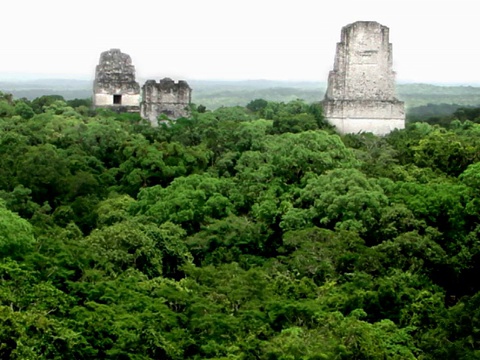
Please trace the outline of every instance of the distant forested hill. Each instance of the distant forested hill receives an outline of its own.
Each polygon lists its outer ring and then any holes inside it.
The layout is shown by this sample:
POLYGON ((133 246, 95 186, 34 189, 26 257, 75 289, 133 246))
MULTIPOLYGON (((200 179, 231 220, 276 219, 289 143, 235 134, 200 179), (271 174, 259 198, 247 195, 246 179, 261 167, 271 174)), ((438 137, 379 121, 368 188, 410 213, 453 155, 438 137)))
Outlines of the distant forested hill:
POLYGON ((192 81, 191 85, 193 89, 193 102, 204 105, 208 108, 213 109, 223 106, 244 106, 254 99, 264 99, 269 101, 288 102, 293 100, 300 99, 310 103, 319 101, 323 99, 327 84, 318 82, 296 82, 276 81, 256 80, 254 81, 230 81, 228 82, 192 81))
POLYGON ((480 105, 480 87, 468 86, 445 86, 426 84, 398 84, 397 89, 398 97, 406 102, 408 108, 410 108, 430 104, 455 104, 463 106, 476 106, 480 105))
POLYGON ((61 95, 67 100, 78 98, 87 98, 92 96, 92 81, 86 80, 64 79, 38 79, 40 80, 16 81, 11 80, 7 81, 0 81, 0 91, 13 94, 15 98, 26 98, 30 100, 46 95, 61 95))
MULTIPOLYGON (((197 81, 188 81, 193 90, 193 103, 202 104, 211 110, 223 106, 234 106, 239 105, 244 106, 254 99, 261 98, 272 101, 282 101, 286 102, 298 99, 302 99, 308 102, 315 102, 323 98, 326 87, 324 83, 310 82, 294 82, 261 80, 243 81, 197 81)), ((25 97, 30 100, 46 95, 62 95, 66 100, 91 97, 92 93, 92 81, 86 80, 46 79, 32 81, 4 82, 0 81, 0 91, 11 93, 17 98, 25 97)), ((143 84, 144 80, 140 79, 139 83, 143 84)))
MULTIPOLYGON (((317 82, 295 82, 262 80, 240 81, 219 81, 193 80, 188 82, 193 89, 193 103, 201 104, 212 110, 224 106, 244 106, 252 100, 260 98, 271 101, 286 102, 297 99, 301 99, 310 103, 319 101, 323 99, 327 83, 317 82)), ((407 109, 432 104, 437 105, 441 104, 465 106, 480 106, 480 87, 466 86, 445 86, 426 84, 398 84, 397 89, 399 98, 406 102, 407 109)), ((0 91, 11 93, 17 98, 25 97, 31 100, 44 95, 61 95, 67 100, 78 98, 89 98, 92 93, 92 80, 47 79, 40 80, 0 82, 0 91)), ((140 83, 145 82, 141 78, 140 83)))

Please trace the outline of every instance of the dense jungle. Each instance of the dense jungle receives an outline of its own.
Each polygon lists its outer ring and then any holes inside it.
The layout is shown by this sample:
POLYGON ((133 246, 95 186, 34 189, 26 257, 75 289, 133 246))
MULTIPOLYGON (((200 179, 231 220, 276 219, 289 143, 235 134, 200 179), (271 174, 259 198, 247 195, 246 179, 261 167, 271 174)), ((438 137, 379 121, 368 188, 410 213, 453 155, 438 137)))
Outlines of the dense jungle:
POLYGON ((89 100, 65 100, 60 96, 43 96, 30 100, 0 92, 0 359, 304 359, 480 359, 480 112, 478 108, 456 108, 429 121, 411 120, 406 127, 381 138, 368 133, 339 135, 324 121, 321 105, 300 100, 282 101, 252 100, 245 106, 221 106, 212 110, 203 105, 192 105, 191 117, 154 128, 136 114, 118 114, 105 109, 91 110, 89 100))

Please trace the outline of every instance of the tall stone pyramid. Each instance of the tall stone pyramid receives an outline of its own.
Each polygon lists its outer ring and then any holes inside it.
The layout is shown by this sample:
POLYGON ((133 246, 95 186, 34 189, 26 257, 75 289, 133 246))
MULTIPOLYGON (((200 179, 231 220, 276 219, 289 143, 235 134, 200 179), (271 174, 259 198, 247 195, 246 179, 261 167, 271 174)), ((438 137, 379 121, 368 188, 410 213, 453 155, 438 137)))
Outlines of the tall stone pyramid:
POLYGON ((134 112, 139 112, 140 94, 140 87, 135 78, 135 68, 132 64, 131 57, 127 54, 123 53, 118 49, 111 49, 101 54, 99 63, 96 68, 96 74, 94 82, 94 89, 93 104, 95 108, 102 107, 121 112, 125 111, 134 112))
POLYGON ((401 129, 405 127, 405 116, 404 103, 398 100, 395 95, 395 73, 392 69, 392 46, 389 42, 389 28, 376 22, 366 21, 359 21, 342 28, 341 40, 337 45, 334 68, 329 74, 328 86, 323 103, 325 118, 342 133, 371 132, 378 135, 384 135, 395 129, 401 129))

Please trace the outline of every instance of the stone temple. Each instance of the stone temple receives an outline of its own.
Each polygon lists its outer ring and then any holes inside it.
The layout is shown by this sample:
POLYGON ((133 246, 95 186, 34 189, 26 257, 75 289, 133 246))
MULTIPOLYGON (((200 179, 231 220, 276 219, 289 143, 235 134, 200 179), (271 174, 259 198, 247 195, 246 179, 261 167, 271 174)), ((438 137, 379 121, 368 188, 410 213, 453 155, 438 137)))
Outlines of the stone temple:
POLYGON ((111 108, 113 110, 123 112, 138 112, 140 100, 140 86, 135 79, 135 70, 130 56, 121 52, 119 49, 113 49, 101 53, 100 61, 96 68, 96 72, 94 84, 93 106, 96 108, 101 107, 111 108))
POLYGON ((323 103, 324 113, 327 120, 338 129, 339 133, 348 133, 371 132, 377 135, 384 135, 395 129, 403 129, 405 125, 405 116, 404 103, 398 100, 395 95, 395 73, 392 69, 392 46, 389 42, 389 28, 376 22, 366 21, 359 21, 342 28, 341 41, 337 45, 334 68, 329 75, 327 89, 323 103))
POLYGON ((148 80, 142 88, 142 101, 140 105, 140 113, 143 118, 149 120, 153 126, 157 126, 159 116, 164 115, 170 119, 176 119, 189 116, 189 105, 191 101, 191 94, 192 90, 186 81, 181 81, 175 82, 169 78, 164 78, 158 83, 153 80, 148 80))
POLYGON ((135 70, 130 56, 117 49, 113 49, 101 53, 100 61, 96 68, 96 74, 94 82, 94 89, 93 104, 94 108, 108 108, 114 111, 139 113, 145 119, 149 120, 152 126, 157 126, 159 116, 164 115, 169 119, 176 119, 190 116, 189 108, 192 90, 186 81, 175 82, 171 79, 165 78, 158 83, 153 80, 148 80, 141 89, 139 84, 135 79, 135 70))

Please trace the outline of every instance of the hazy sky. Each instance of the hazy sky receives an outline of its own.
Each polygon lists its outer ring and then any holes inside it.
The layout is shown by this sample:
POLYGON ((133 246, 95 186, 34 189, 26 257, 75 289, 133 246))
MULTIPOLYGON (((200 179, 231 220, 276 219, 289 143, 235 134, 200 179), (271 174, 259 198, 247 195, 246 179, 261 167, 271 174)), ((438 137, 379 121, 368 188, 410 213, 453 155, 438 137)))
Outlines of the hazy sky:
POLYGON ((325 81, 333 65, 336 44, 339 40, 342 26, 360 20, 377 21, 390 28, 390 40, 393 44, 394 69, 400 81, 459 83, 480 83, 480 54, 478 1, 453 0, 315 0, 276 1, 264 0, 132 0, 82 0, 78 1, 56 0, 5 0, 1 5, 2 18, 0 22, 0 80, 20 74, 48 77, 69 78, 92 78, 101 52, 113 48, 118 48, 131 55, 138 77, 145 78, 171 77, 185 79, 256 79, 325 81))

